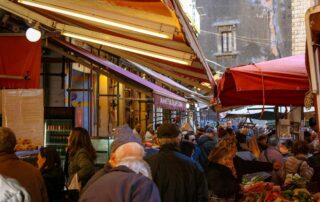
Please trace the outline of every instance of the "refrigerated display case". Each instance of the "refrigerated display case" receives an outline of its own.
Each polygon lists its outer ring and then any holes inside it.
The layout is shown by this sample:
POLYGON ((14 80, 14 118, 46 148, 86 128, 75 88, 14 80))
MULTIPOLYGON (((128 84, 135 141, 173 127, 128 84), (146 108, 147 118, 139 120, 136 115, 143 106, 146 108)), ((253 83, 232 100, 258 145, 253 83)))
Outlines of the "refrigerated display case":
POLYGON ((110 158, 110 153, 111 145, 114 139, 112 138, 114 137, 92 137, 91 140, 93 146, 96 151, 97 158, 96 159, 95 163, 98 168, 102 168, 105 164, 110 158))
POLYGON ((54 147, 63 159, 66 153, 66 149, 68 141, 68 137, 70 132, 74 126, 75 122, 75 109, 72 107, 45 107, 44 114, 44 125, 45 123, 44 130, 44 145, 47 146, 54 147))

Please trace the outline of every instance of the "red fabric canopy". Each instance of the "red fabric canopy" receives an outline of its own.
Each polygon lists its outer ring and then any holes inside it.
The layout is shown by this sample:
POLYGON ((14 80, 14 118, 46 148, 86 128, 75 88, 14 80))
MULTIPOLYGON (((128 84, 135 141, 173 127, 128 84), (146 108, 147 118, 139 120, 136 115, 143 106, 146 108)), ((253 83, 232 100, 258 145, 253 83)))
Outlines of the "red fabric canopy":
POLYGON ((305 64, 305 55, 297 55, 289 57, 243 66, 228 69, 223 76, 218 85, 218 96, 222 106, 245 105, 274 105, 287 106, 291 105, 296 106, 303 106, 305 93, 309 90, 309 83, 308 76, 305 64))
POLYGON ((28 41, 25 36, 0 36, 0 43, 1 44, 0 51, 0 88, 12 89, 17 88, 40 88, 40 77, 41 55, 41 40, 33 43, 28 41), (15 79, 9 78, 13 76, 20 77, 23 79, 15 79))

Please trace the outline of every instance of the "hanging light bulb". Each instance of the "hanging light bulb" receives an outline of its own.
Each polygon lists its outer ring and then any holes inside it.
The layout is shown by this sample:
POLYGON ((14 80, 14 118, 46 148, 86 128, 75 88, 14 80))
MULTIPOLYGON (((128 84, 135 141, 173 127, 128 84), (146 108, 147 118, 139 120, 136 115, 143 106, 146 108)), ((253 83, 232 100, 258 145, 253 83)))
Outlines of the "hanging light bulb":
POLYGON ((190 108, 190 104, 188 103, 186 103, 186 108, 189 109, 190 108))
POLYGON ((41 32, 39 30, 32 28, 28 28, 26 32, 26 38, 29 40, 27 41, 34 42, 38 41, 41 37, 41 32))

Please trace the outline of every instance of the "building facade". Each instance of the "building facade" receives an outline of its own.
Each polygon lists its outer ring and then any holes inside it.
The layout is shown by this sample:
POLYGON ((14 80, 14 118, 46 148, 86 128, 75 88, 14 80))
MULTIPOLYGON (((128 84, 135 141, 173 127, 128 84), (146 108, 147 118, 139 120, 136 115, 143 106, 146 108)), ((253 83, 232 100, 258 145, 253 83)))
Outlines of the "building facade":
POLYGON ((308 8, 309 8, 316 5, 318 1, 316 0, 293 0, 291 1, 292 7, 292 55, 302 54, 305 53, 306 41, 305 20, 305 14, 308 8))
POLYGON ((292 47, 292 34, 291 25, 292 19, 291 6, 291 1, 281 0, 242 0, 238 1, 226 0, 197 0, 196 5, 200 15, 201 21, 201 30, 199 35, 199 39, 206 56, 209 61, 216 70, 224 71, 225 67, 231 67, 264 61, 291 55, 292 47), (214 64, 215 61, 222 66, 214 64))

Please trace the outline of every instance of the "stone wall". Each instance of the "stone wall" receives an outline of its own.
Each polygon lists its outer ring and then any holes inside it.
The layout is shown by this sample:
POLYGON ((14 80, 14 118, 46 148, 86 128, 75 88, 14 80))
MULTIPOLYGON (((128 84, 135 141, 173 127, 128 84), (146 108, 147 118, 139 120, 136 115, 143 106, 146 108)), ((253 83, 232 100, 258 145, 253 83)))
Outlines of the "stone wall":
MULTIPOLYGON (((285 0, 243 0, 239 1, 229 0, 197 0, 196 5, 201 17, 201 31, 198 38, 207 59, 214 61, 225 67, 231 67, 264 61, 283 57, 290 56, 292 52, 291 21, 291 1, 285 0), (221 49, 219 45, 222 42, 221 37, 220 26, 230 25, 233 32, 234 30, 235 51, 221 54, 221 49)), ((210 63, 216 71, 223 71, 226 69, 210 63)))
POLYGON ((302 54, 305 53, 306 40, 305 25, 305 14, 308 8, 312 7, 316 4, 316 0, 292 0, 292 6, 291 4, 292 10, 292 55, 302 54))

